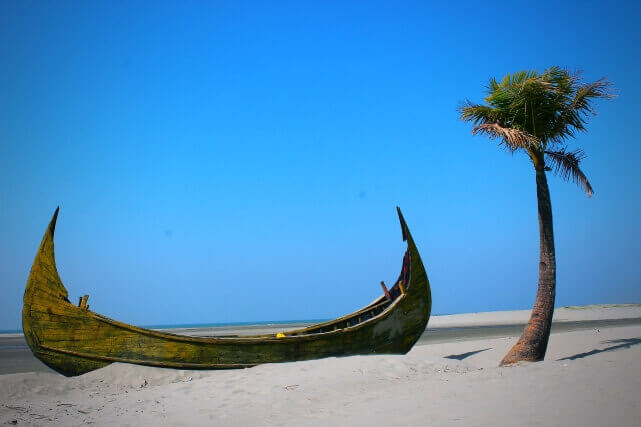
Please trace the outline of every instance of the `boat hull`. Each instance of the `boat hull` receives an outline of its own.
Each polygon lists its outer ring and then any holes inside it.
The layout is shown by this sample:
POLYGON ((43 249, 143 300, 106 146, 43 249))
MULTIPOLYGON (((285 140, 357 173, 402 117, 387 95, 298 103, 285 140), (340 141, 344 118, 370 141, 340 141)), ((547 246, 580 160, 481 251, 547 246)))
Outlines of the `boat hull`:
POLYGON ((67 376, 79 375, 118 362, 182 369, 224 369, 249 367, 259 364, 307 360, 327 357, 372 354, 403 354, 409 351, 424 331, 431 311, 431 297, 429 283, 419 254, 399 210, 402 230, 408 245, 407 249, 409 276, 406 292, 390 302, 383 296, 366 308, 339 319, 281 335, 267 335, 244 337, 189 337, 135 327, 106 317, 70 303, 67 292, 58 275, 55 263, 53 241, 57 212, 48 227, 37 254, 26 286, 23 310, 23 328, 26 340, 36 357, 55 370, 67 376))

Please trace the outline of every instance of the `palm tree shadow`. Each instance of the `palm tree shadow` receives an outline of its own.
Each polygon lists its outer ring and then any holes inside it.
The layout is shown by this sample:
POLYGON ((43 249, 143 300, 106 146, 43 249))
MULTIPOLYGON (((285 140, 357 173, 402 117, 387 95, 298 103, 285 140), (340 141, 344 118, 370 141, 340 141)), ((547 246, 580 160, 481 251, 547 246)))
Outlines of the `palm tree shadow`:
POLYGON ((486 349, 482 349, 459 354, 453 354, 443 357, 449 359, 462 360, 466 358, 481 352, 491 349, 492 348, 484 348, 486 349))
POLYGON ((596 354, 604 352, 617 350, 623 348, 629 348, 635 345, 641 344, 641 337, 636 338, 621 339, 613 340, 608 340, 603 342, 612 344, 619 343, 615 345, 602 349, 595 349, 588 352, 575 354, 576 355, 565 357, 566 358, 557 359, 558 361, 565 360, 573 360, 582 358, 596 354))

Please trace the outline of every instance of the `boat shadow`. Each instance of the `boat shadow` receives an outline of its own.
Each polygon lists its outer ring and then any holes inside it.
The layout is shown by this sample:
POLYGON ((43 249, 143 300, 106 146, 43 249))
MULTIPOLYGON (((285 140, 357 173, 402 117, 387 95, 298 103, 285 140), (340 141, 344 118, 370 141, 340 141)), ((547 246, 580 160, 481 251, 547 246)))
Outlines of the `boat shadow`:
POLYGON ((492 349, 490 348, 484 348, 486 349, 482 349, 468 352, 459 354, 453 354, 445 356, 443 357, 447 359, 462 360, 473 355, 492 349))
POLYGON ((570 356, 558 359, 556 361, 569 360, 574 360, 586 357, 605 352, 612 351, 624 348, 629 348, 635 345, 641 344, 641 336, 636 338, 619 339, 613 340, 607 340, 602 343, 609 344, 617 344, 601 349, 595 349, 588 352, 580 353, 570 356))

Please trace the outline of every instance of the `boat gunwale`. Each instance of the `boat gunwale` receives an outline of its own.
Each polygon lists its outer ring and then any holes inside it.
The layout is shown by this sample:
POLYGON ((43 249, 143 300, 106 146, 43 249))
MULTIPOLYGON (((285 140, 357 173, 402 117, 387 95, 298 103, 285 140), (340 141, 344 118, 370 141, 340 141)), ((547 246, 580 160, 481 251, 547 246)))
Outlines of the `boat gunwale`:
MULTIPOLYGON (((327 336, 333 334, 339 334, 345 332, 351 332, 376 322, 381 321, 388 317, 396 306, 405 298, 405 295, 400 295, 384 310, 380 313, 360 323, 343 328, 325 332, 301 335, 286 335, 283 337, 276 337, 276 335, 251 335, 239 337, 205 337, 181 335, 167 332, 143 328, 132 325, 119 321, 89 310, 86 310, 87 315, 92 317, 97 320, 115 327, 137 333, 148 335, 153 337, 170 339, 174 341, 185 342, 214 343, 254 343, 257 341, 275 341, 277 342, 299 340, 304 341, 322 336, 327 336)), ((357 312, 343 317, 349 317, 357 312)), ((321 324, 309 326, 311 328, 321 324)))
MULTIPOLYGON (((340 329, 338 330, 343 330, 366 322, 379 316, 379 315, 392 308, 398 300, 405 297, 404 293, 399 294, 393 301, 388 301, 385 295, 380 296, 364 307, 346 315, 324 322, 308 326, 304 328, 284 332, 285 336, 296 334, 304 333, 307 331, 327 326, 347 320, 360 314, 365 313, 389 302, 389 305, 380 313, 362 322, 340 329)), ((409 241, 405 252, 409 257, 409 264, 408 284, 411 283, 412 272, 411 265, 411 255, 409 255, 409 241)))

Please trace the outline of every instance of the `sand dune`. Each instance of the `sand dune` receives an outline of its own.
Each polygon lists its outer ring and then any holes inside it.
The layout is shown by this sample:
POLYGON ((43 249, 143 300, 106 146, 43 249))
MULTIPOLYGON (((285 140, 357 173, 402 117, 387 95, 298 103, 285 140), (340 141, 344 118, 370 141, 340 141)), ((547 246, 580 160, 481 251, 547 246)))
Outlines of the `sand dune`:
POLYGON ((0 423, 78 425, 93 423, 100 425, 275 425, 305 426, 450 425, 478 426, 497 425, 537 425, 638 426, 641 418, 641 326, 627 326, 552 334, 546 361, 499 369, 496 364, 514 341, 515 337, 492 338, 418 346, 405 356, 361 356, 259 366, 249 369, 226 371, 182 371, 117 364, 74 378, 47 373, 25 373, 0 376, 0 423))

